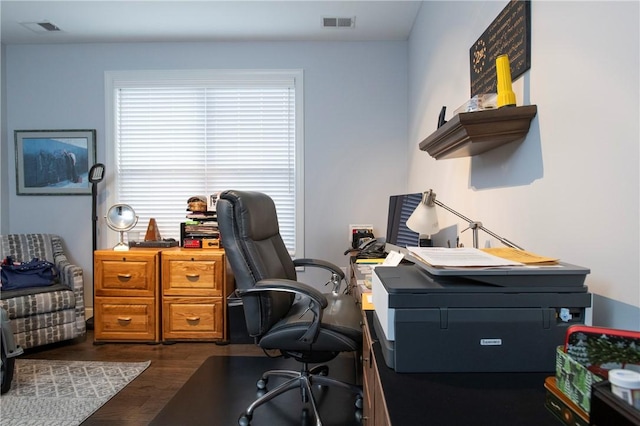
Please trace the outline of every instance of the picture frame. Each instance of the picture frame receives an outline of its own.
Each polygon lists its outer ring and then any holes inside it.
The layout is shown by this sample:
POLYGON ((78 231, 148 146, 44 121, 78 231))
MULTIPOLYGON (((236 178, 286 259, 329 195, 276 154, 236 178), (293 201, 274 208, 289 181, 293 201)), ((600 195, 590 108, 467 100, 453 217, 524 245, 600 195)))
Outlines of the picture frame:
POLYGON ((96 129, 82 129, 80 130, 14 130, 15 144, 16 170, 16 183, 17 195, 91 195, 91 185, 88 178, 89 171, 96 159, 96 129))

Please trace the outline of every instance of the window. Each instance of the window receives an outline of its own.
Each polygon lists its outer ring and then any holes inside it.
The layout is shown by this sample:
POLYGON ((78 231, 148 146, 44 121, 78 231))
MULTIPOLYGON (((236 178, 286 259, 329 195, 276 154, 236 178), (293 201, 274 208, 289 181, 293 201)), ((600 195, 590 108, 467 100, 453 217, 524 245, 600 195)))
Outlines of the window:
POLYGON ((273 198, 277 208, 281 233, 291 255, 302 256, 302 220, 303 214, 302 175, 303 122, 302 111, 302 70, 286 71, 160 71, 107 72, 105 82, 107 106, 107 134, 106 173, 112 172, 108 190, 107 205, 122 203, 131 205, 140 219, 137 231, 144 232, 150 218, 155 218, 162 237, 179 239, 180 223, 186 220, 187 200, 193 196, 206 196, 225 189, 254 190, 267 193, 273 198))

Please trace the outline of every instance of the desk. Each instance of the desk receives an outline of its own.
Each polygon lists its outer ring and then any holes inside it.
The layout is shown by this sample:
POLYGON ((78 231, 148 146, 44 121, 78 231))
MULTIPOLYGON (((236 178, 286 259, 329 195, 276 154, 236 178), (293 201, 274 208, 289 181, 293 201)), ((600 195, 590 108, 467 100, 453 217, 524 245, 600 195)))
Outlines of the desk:
POLYGON ((363 380, 365 396, 364 425, 369 426, 396 425, 451 425, 532 426, 559 425, 558 421, 545 407, 545 396, 544 379, 553 373, 397 373, 385 365, 380 344, 371 325, 373 311, 364 311, 365 325, 372 340, 370 347, 363 346, 363 380))
MULTIPOLYGON (((534 426, 559 425, 558 421, 545 407, 545 396, 544 379, 555 373, 397 373, 386 365, 373 325, 373 311, 363 311, 364 338, 362 359, 363 363, 364 417, 363 426, 380 426, 393 425, 397 426, 425 424, 446 426, 457 425, 497 426, 502 425, 534 426)), ((357 285, 357 279, 363 280, 356 268, 350 267, 350 277, 354 295, 359 300, 364 289, 357 285)))

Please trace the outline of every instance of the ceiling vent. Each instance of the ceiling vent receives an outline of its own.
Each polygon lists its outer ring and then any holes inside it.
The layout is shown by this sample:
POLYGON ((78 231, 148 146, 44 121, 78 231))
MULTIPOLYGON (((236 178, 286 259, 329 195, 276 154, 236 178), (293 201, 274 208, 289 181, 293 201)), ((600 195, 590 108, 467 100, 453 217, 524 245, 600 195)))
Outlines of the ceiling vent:
POLYGON ((322 17, 322 24, 323 28, 355 28, 355 17, 322 17))
POLYGON ((42 21, 40 22, 21 22, 20 24, 25 27, 34 32, 39 33, 55 32, 59 32, 62 30, 56 25, 48 21, 42 21))

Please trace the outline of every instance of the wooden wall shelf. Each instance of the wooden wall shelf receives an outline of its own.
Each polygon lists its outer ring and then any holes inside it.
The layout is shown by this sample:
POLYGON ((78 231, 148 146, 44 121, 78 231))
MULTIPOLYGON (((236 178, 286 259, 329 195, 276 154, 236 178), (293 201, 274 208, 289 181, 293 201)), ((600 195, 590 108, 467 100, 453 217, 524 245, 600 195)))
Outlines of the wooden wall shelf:
POLYGON ((531 121, 537 112, 537 105, 510 107, 457 114, 450 120, 421 142, 418 147, 438 160, 443 159, 473 156, 512 142, 522 140, 529 131, 531 121))

